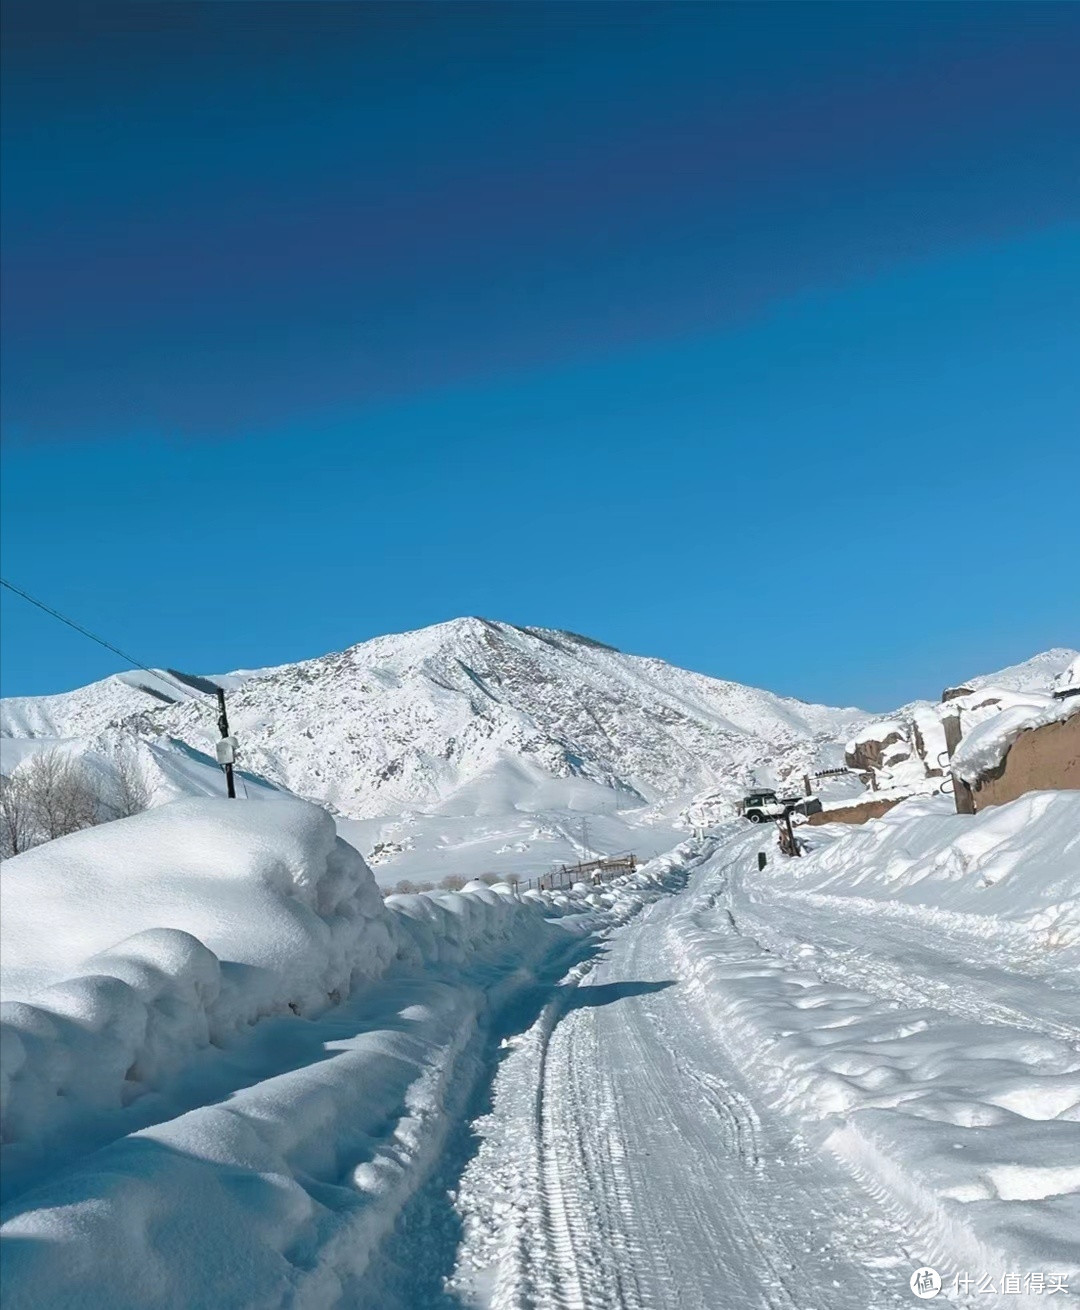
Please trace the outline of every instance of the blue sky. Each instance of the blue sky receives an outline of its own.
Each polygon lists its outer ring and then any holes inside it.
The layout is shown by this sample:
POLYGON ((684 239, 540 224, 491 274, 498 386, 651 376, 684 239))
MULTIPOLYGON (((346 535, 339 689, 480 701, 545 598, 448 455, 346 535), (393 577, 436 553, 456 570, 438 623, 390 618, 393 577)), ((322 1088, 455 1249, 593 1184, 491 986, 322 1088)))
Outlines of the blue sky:
MULTIPOLYGON (((884 708, 1053 644, 1080 643, 1076 485, 1080 423, 1080 9, 1069 5, 281 4, 6 6, 3 83, 3 574, 150 663, 203 671, 277 663, 466 613, 577 630, 628 649, 812 699, 884 708)), ((6 695, 62 690, 114 670, 116 660, 5 592, 0 654, 6 695)))

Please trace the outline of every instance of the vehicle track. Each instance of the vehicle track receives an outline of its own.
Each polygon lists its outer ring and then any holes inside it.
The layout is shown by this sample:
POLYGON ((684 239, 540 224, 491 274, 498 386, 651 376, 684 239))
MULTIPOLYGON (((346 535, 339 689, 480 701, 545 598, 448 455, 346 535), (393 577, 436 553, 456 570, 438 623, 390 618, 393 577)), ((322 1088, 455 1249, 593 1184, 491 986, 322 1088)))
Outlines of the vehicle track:
POLYGON ((480 1128, 486 1141, 463 1177, 458 1197, 466 1235, 451 1284, 463 1306, 490 1305, 495 1310, 640 1310, 677 1306, 681 1310, 882 1310, 910 1304, 907 1280, 920 1239, 896 1231, 897 1217, 831 1157, 811 1148, 760 1103, 703 1015, 693 987, 679 979, 667 928, 694 903, 694 894, 658 901, 608 939, 606 953, 570 974, 528 1040, 509 1056, 497 1077, 494 1111, 480 1128))

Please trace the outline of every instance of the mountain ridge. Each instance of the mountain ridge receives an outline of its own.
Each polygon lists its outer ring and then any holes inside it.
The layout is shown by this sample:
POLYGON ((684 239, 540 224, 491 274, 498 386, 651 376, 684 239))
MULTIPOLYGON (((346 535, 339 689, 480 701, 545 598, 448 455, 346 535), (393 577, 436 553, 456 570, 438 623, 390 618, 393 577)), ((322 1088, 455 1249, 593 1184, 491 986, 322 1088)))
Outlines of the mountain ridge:
MULTIPOLYGON (((229 692, 230 725, 239 740, 243 768, 281 788, 321 801, 348 818, 366 819, 408 812, 460 814, 564 806, 587 808, 607 795, 617 809, 662 804, 704 792, 733 795, 746 785, 780 784, 805 772, 842 765, 844 744, 854 731, 885 717, 852 707, 829 707, 684 669, 651 656, 630 655, 583 634, 468 616, 404 633, 382 635, 308 660, 218 676, 229 692)), ((169 743, 212 760, 217 729, 214 703, 167 674, 127 673, 54 697, 6 699, 0 710, 0 734, 14 741, 77 739, 120 733, 154 745, 158 758, 169 743)), ((1058 647, 1002 672, 1012 680, 1045 679, 1076 653, 1058 647)))

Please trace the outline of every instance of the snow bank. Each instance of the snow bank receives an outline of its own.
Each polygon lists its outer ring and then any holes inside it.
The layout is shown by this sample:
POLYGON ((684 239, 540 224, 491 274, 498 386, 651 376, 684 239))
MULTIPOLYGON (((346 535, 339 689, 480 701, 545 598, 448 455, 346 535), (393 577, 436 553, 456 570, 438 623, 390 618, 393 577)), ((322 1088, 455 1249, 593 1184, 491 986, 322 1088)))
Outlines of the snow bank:
POLYGON ((5 1177, 16 1181, 3 1212, 5 1306, 116 1310, 221 1305, 253 1308, 380 1303, 366 1273, 373 1254, 436 1161, 488 1061, 497 1060, 500 1016, 593 932, 628 917, 676 882, 676 862, 661 860, 601 890, 517 895, 507 885, 470 884, 460 891, 381 899, 361 859, 335 837, 329 816, 304 803, 187 802, 61 841, 12 861, 18 924, 4 923, 16 947, 8 984, 48 983, 36 996, 11 1003, 3 1066, 9 1078, 5 1177), (162 1092, 123 1103, 168 1076, 204 1098, 184 1113, 162 1092), (37 930, 32 891, 38 877, 59 928, 56 942, 37 930), (229 1040, 177 1077, 178 1065, 223 1026, 229 1040), (86 959, 116 932, 138 935, 86 959), (58 881, 66 869, 73 897, 69 906, 58 881), (113 1107, 103 1130, 100 1107, 113 1107))
POLYGON ((760 835, 735 840, 699 887, 703 894, 681 922, 675 939, 724 1037, 774 1102, 920 1219, 939 1239, 948 1276, 964 1268, 1045 1269, 1080 1280, 1080 955, 1080 793, 1035 792, 975 816, 956 816, 945 798, 911 800, 862 827, 801 830, 815 846, 805 858, 756 864, 760 835))
POLYGON ((1023 732, 1063 721, 1080 712, 1080 697, 1057 698, 1030 693, 1010 698, 1013 702, 1003 707, 1000 712, 972 727, 960 742, 952 760, 953 771, 971 785, 981 776, 998 767, 1004 760, 1011 746, 1023 732))
POLYGON ((1072 1045, 1007 1027, 962 1020, 929 1009, 909 1010, 854 989, 823 981, 814 971, 773 956, 727 926, 701 922, 679 934, 689 967, 708 996, 710 1012, 751 1076, 771 1093, 772 1102, 926 1218, 959 1267, 1005 1267, 1012 1270, 1045 1269, 1080 1277, 1080 1259, 1075 1240, 1080 1221, 1080 1056, 1072 1045))
POLYGON ((193 935, 220 958, 245 965, 244 989, 251 998, 252 969, 275 977, 260 979, 278 993, 258 997, 271 1007, 291 1001, 311 1003, 343 984, 367 956, 358 946, 365 922, 382 918, 381 898, 369 870, 355 850, 337 838, 332 818, 319 807, 297 800, 277 799, 255 807, 223 799, 185 800, 62 838, 7 861, 1 874, 4 899, 0 1000, 26 996, 83 972, 87 960, 148 929, 169 928, 193 935))
POLYGON ((360 855, 336 837, 332 818, 313 804, 280 800, 253 807, 223 800, 184 801, 57 840, 3 863, 3 913, 0 931, 0 1028, 3 1056, 0 1104, 5 1144, 36 1138, 91 1113, 121 1108, 150 1088, 158 1087, 210 1044, 219 1045, 263 1016, 281 1012, 316 1013, 349 992, 358 979, 380 977, 394 953, 380 895, 360 855))
POLYGON ((957 815, 951 796, 908 799, 878 819, 857 827, 800 828, 800 837, 811 846, 805 858, 745 873, 738 885, 761 902, 782 898, 820 906, 830 897, 840 913, 917 919, 929 930, 931 918, 946 919, 953 928, 962 915, 970 928, 987 937, 1014 936, 1025 950, 1038 944, 1030 936, 1047 933, 1049 910, 1055 909, 1056 950, 1080 944, 1080 792, 1033 792, 974 816, 957 815))

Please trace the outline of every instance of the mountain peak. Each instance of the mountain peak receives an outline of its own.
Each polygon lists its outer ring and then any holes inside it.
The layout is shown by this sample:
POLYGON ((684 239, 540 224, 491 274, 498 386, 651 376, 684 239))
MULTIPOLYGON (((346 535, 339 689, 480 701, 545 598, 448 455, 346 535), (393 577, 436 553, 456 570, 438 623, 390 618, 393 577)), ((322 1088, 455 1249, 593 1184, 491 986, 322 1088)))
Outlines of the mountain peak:
MULTIPOLYGON (((227 675, 230 725, 240 740, 242 767, 303 796, 326 801, 351 818, 370 818, 409 810, 474 813, 480 808, 573 808, 593 788, 592 804, 602 807, 613 792, 621 805, 671 801, 704 789, 729 788, 816 763, 828 766, 859 712, 810 705, 675 667, 657 659, 628 655, 594 638, 563 630, 512 624, 466 615, 414 631, 380 636, 341 651, 276 668, 227 675)), ((87 736, 115 724, 156 742, 170 739, 211 757, 217 724, 204 699, 171 703, 125 685, 123 699, 101 693, 102 682, 50 709, 7 706, 14 736, 87 736)))

